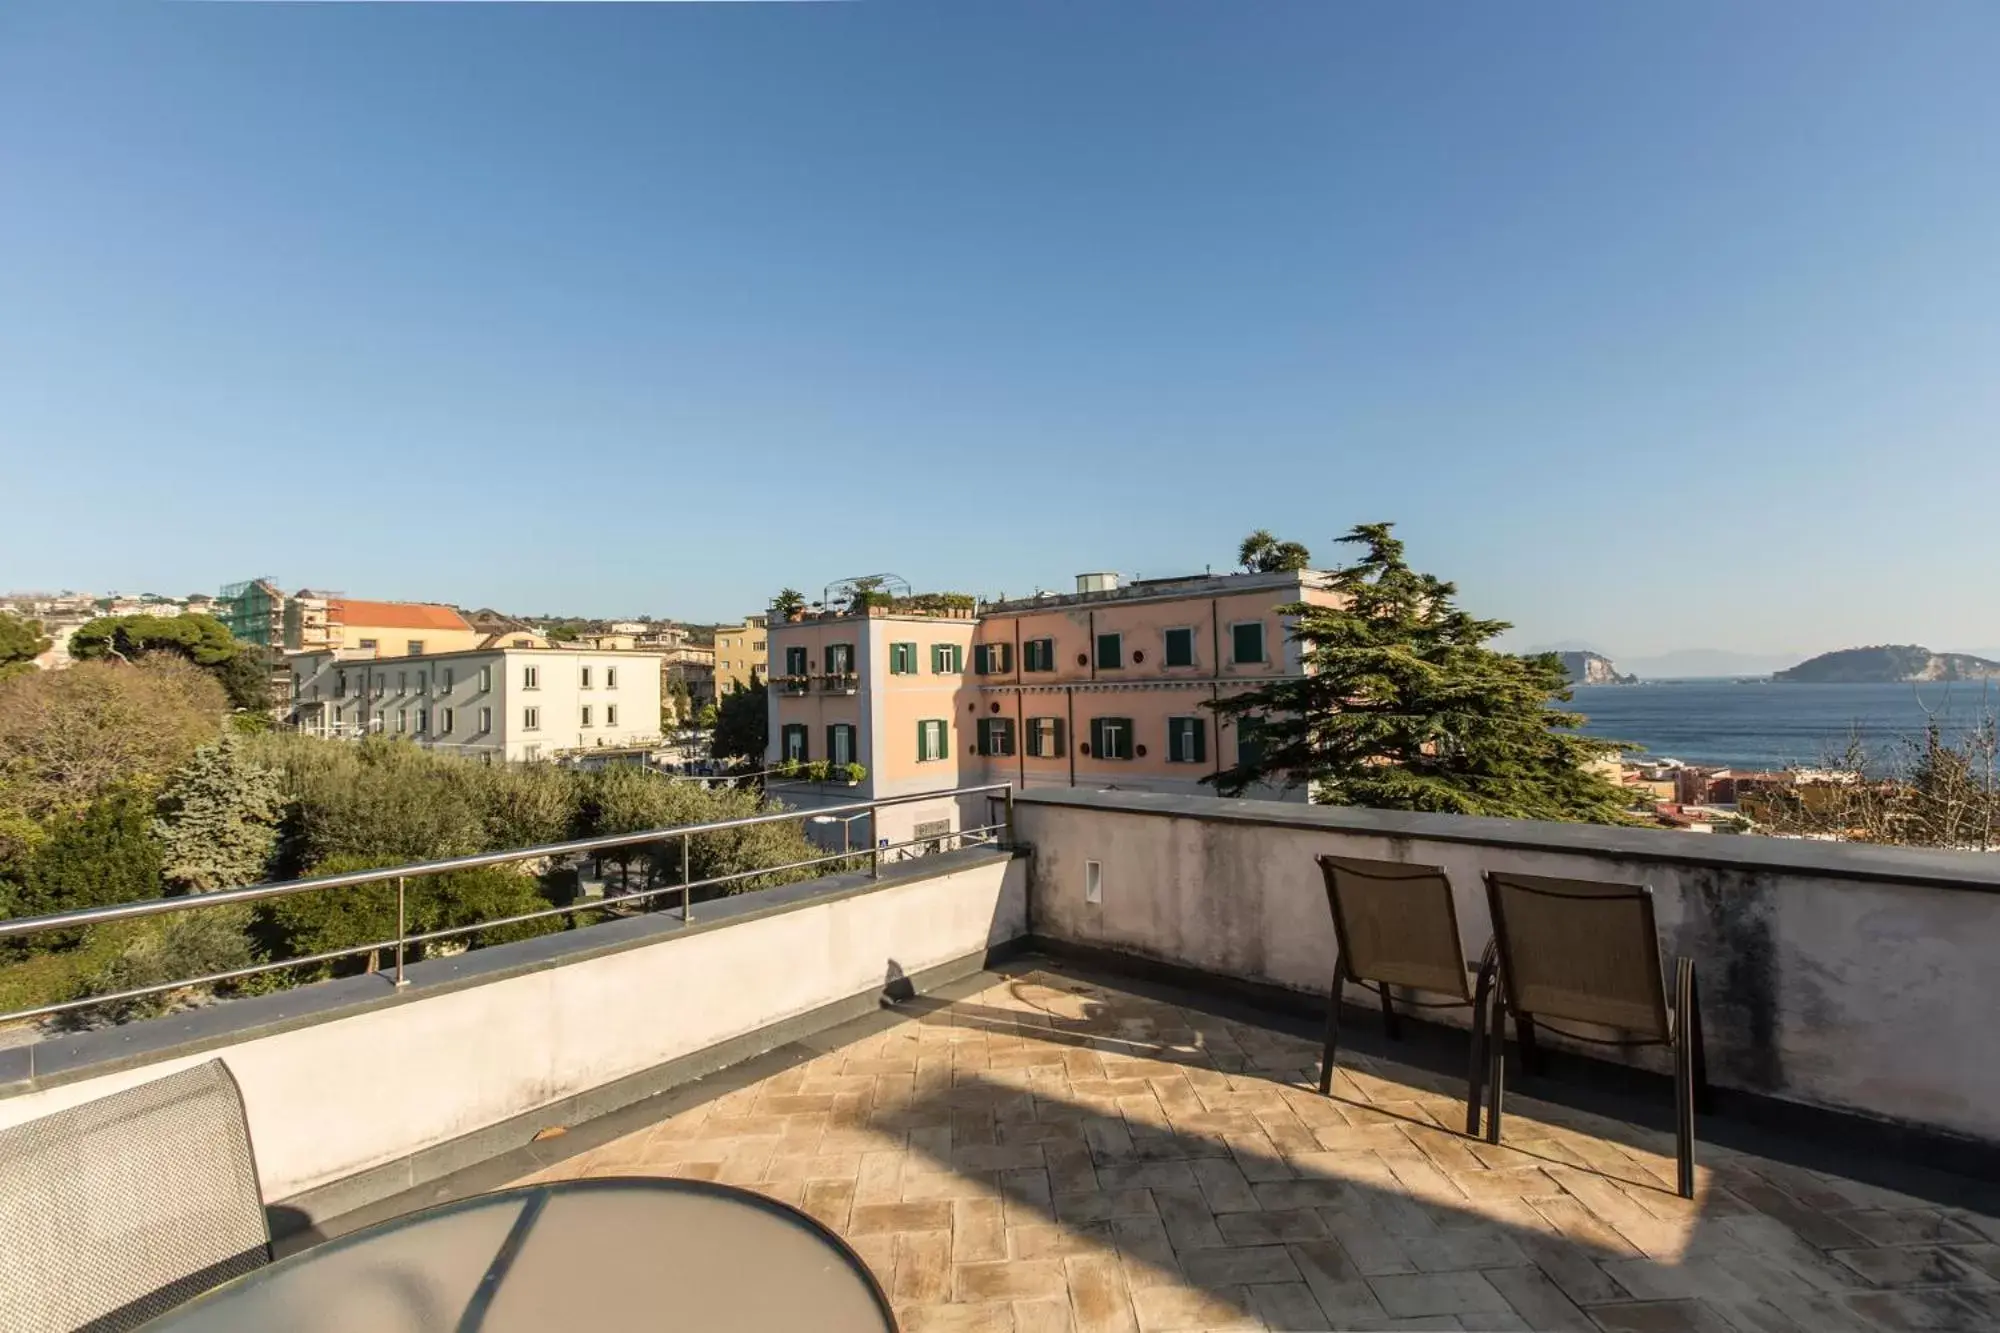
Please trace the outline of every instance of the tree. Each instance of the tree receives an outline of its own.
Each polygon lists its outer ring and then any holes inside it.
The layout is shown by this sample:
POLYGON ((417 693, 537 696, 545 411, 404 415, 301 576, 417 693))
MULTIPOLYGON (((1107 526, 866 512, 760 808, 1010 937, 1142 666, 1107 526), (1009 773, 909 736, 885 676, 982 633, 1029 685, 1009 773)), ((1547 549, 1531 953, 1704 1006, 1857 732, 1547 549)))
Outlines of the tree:
POLYGON ((1239 563, 1246 572, 1266 573, 1303 570, 1310 567, 1310 554, 1308 548, 1297 542, 1280 542, 1269 530, 1259 529, 1248 535, 1239 546, 1239 563))
POLYGON ((70 642, 70 655, 80 661, 114 658, 132 662, 149 655, 172 654, 207 669, 223 687, 232 708, 265 711, 271 706, 268 656, 254 645, 239 643, 220 620, 201 613, 186 613, 169 617, 145 614, 96 618, 77 629, 70 642))
MULTIPOLYGON (((744 818, 768 811, 755 792, 732 789, 710 789, 696 783, 676 781, 630 766, 615 766, 590 775, 581 831, 586 837, 744 818)), ((780 821, 696 835, 690 839, 690 874, 694 881, 808 860, 820 854, 794 821, 780 821)), ((679 883, 680 841, 671 837, 649 847, 634 847, 625 857, 635 864, 643 857, 649 868, 649 881, 679 883)), ((720 891, 737 893, 815 877, 824 867, 793 867, 729 882, 720 891)))
POLYGON ((146 791, 126 785, 106 792, 82 810, 53 819, 47 839, 35 850, 16 895, 15 910, 18 915, 37 915, 157 897, 161 891, 161 854, 149 833, 151 801, 146 791))
POLYGON ((850 595, 848 614, 865 614, 872 607, 889 605, 893 599, 884 589, 885 579, 881 576, 867 576, 851 580, 848 586, 850 595))
POLYGON ((171 651, 201 666, 218 666, 237 655, 240 646, 221 621, 210 615, 194 613, 169 616, 143 614, 93 619, 77 629, 70 643, 71 656, 81 661, 111 656, 135 657, 148 652, 171 651))
POLYGON ((0 679, 32 670, 34 660, 52 646, 52 640, 46 636, 40 621, 22 619, 6 613, 0 613, 0 679))
POLYGON ((804 595, 794 588, 786 587, 775 596, 770 607, 772 615, 780 623, 788 620, 792 614, 802 611, 806 605, 804 595))
POLYGON ((695 718, 695 726, 701 730, 712 730, 716 725, 719 715, 719 711, 716 704, 712 702, 703 705, 695 718))
POLYGON ((203 747, 171 778, 160 799, 152 830, 162 849, 166 883, 182 892, 203 892, 257 882, 264 877, 273 850, 283 802, 282 780, 276 771, 250 758, 239 735, 227 732, 215 744, 203 747))
POLYGON ((61 810, 80 808, 119 783, 157 784, 220 734, 225 698, 211 677, 202 670, 171 658, 154 658, 132 667, 115 662, 84 662, 64 671, 36 672, 0 681, 0 807, 39 821, 61 810))
POLYGON ((1506 622, 1476 619, 1455 605, 1456 586, 1409 568, 1389 523, 1360 525, 1340 540, 1364 548, 1363 558, 1331 575, 1339 606, 1298 603, 1280 609, 1295 619, 1307 673, 1209 705, 1224 721, 1255 729, 1255 745, 1239 747, 1239 765, 1207 779, 1225 794, 1239 794, 1257 781, 1312 784, 1316 796, 1330 804, 1517 818, 1624 822, 1625 793, 1585 765, 1629 747, 1573 733, 1583 718, 1551 706, 1570 698, 1561 662, 1553 653, 1521 658, 1482 646, 1510 627, 1506 622))
POLYGON ((761 764, 768 747, 768 693, 765 684, 758 682, 747 688, 734 689, 722 699, 714 725, 711 741, 711 755, 719 761, 728 762, 740 760, 755 765, 761 764))

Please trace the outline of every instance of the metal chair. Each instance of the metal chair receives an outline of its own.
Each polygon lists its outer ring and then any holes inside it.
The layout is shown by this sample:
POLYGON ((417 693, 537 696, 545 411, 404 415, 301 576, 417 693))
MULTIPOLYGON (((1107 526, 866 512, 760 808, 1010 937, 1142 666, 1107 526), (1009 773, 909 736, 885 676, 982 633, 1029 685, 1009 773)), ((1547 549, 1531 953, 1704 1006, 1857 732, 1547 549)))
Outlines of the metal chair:
POLYGON ((225 1064, 218 1060, 0 1131, 0 1327, 27 1333, 133 1329, 200 1293, 271 1261, 270 1239, 240 1094, 225 1064))
POLYGON ((1400 1037, 1394 985, 1456 997, 1441 1001, 1403 1000, 1406 1006, 1420 1008, 1470 1007, 1473 1011, 1467 1109, 1467 1134, 1476 1134, 1485 1066, 1486 1016, 1494 979, 1495 953, 1490 942, 1477 970, 1476 985, 1468 986, 1469 969, 1463 953, 1449 879, 1440 867, 1319 855, 1338 951, 1331 985, 1319 1091, 1330 1095, 1340 1026, 1344 986, 1351 982, 1378 993, 1388 1036, 1400 1037))
POLYGON ((1677 958, 1671 1006, 1666 993, 1652 894, 1649 888, 1491 871, 1484 876, 1500 962, 1501 985, 1492 1012, 1489 1141, 1498 1144, 1501 1136, 1506 1015, 1513 1014, 1523 1070, 1537 1073, 1540 1062, 1535 1033, 1538 1022, 1575 1041, 1623 1047, 1663 1045, 1674 1054, 1679 1194, 1693 1198, 1694 1115, 1698 1102, 1706 1109, 1706 1075, 1693 959, 1677 958), (1629 1038, 1606 1039, 1554 1027, 1551 1018, 1625 1031, 1629 1038))

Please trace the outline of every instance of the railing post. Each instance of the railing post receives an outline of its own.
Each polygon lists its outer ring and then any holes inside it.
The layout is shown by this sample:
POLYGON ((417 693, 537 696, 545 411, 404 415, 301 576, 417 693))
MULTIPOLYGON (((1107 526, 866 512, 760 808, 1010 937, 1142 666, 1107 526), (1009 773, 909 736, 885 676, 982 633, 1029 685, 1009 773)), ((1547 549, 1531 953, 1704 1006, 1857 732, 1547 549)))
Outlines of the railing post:
POLYGON ((1004 819, 1006 846, 1010 851, 1016 846, 1015 797, 1014 785, 1010 783, 1006 786, 1004 794, 1004 819))
POLYGON ((684 926, 691 924, 692 920, 691 910, 690 835, 683 834, 681 840, 681 861, 683 920, 684 926))
POLYGON ((398 875, 397 880, 397 931, 394 986, 402 987, 407 984, 404 971, 405 960, 406 908, 406 877, 398 875))
POLYGON ((879 880, 881 876, 881 848, 882 840, 879 833, 879 806, 871 804, 868 811, 870 822, 870 872, 872 878, 879 880))

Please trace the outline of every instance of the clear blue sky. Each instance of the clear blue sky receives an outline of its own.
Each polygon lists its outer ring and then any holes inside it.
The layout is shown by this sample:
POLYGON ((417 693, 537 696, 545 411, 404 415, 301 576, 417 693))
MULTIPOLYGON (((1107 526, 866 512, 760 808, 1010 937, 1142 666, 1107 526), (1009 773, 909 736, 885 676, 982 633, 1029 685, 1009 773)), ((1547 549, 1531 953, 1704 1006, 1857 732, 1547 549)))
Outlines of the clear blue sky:
POLYGON ((1519 622, 1518 642, 1581 638, 1631 655, 1679 646, 1801 651, 1890 638, 1961 649, 2000 642, 2000 7, 1991 0, 1750 5, 1172 3, 527 7, 64 3, 0 6, 0 584, 192 591, 257 574, 364 595, 583 613, 724 617, 845 575, 892 569, 921 587, 1019 594, 1100 567, 1157 576, 1228 563, 1243 532, 1264 525, 1333 557, 1332 537, 1358 520, 1396 519, 1417 563, 1459 581, 1473 609, 1519 622))

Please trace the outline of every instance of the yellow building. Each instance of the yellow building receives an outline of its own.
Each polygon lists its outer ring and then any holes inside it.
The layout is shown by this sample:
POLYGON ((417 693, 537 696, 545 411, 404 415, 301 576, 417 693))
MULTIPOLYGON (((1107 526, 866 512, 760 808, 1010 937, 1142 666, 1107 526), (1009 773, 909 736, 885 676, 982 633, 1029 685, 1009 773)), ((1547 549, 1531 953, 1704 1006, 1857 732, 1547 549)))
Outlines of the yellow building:
POLYGON ((735 688, 748 688, 756 681, 768 680, 767 655, 767 618, 763 615, 747 616, 742 624, 720 626, 715 630, 714 651, 714 686, 718 694, 725 695, 735 688))
POLYGON ((343 649, 384 658, 467 651, 481 647, 484 639, 454 608, 433 604, 370 601, 302 592, 287 603, 284 626, 285 649, 292 652, 343 649))

